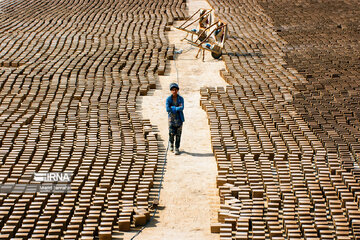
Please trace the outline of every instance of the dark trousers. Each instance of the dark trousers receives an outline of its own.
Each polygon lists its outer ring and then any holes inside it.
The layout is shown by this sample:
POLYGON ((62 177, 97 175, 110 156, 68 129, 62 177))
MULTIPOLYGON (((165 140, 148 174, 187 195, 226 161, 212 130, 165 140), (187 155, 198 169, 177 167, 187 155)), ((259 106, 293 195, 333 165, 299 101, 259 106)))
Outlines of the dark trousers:
POLYGON ((182 130, 182 125, 180 126, 174 126, 170 125, 169 128, 169 140, 171 145, 174 145, 174 137, 175 139, 175 148, 179 148, 180 147, 180 143, 182 130))

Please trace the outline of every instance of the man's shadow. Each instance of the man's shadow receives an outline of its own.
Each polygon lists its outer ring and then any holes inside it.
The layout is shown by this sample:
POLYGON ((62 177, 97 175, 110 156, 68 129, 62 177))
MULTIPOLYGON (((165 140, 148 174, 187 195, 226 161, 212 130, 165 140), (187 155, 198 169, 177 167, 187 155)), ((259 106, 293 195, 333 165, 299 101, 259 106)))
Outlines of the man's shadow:
POLYGON ((199 157, 211 157, 215 155, 212 153, 193 153, 185 151, 181 151, 181 154, 190 155, 190 156, 199 157))
POLYGON ((261 57, 265 56, 263 54, 259 52, 260 53, 246 53, 230 52, 226 52, 228 53, 223 53, 223 55, 233 56, 242 57, 249 57, 254 56, 261 57))

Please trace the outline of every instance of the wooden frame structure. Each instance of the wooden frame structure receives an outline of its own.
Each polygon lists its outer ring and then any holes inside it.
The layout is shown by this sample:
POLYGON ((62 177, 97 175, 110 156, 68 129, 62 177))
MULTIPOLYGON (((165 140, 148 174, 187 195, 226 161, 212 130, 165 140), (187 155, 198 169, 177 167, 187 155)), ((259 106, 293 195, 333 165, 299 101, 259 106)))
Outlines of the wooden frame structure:
POLYGON ((203 62, 205 57, 205 51, 210 51, 213 58, 218 59, 222 56, 222 49, 227 38, 227 24, 220 20, 213 23, 212 20, 214 19, 213 14, 213 10, 205 9, 199 9, 183 23, 180 26, 175 28, 187 32, 187 34, 183 40, 187 40, 190 44, 199 48, 196 59, 202 51, 203 55, 203 62), (196 31, 187 29, 195 23, 198 22, 198 28, 196 31), (200 13, 200 16, 194 19, 195 16, 200 13), (190 33, 191 35, 191 39, 187 38, 190 33), (196 36, 194 41, 194 35, 196 36))
POLYGON ((202 40, 206 38, 208 29, 209 26, 212 25, 213 18, 213 10, 211 9, 199 9, 183 23, 178 27, 174 27, 177 29, 180 30, 187 32, 187 34, 183 40, 187 39, 188 35, 191 34, 191 39, 193 42, 194 38, 194 34, 195 35, 200 39, 202 40), (198 23, 198 25, 196 29, 188 29, 188 27, 192 26, 197 23, 198 23), (198 18, 196 15, 199 14, 198 18))
POLYGON ((205 54, 205 50, 210 51, 213 58, 218 59, 222 56, 222 49, 224 45, 225 41, 227 37, 227 24, 220 20, 213 24, 214 28, 211 31, 207 38, 202 41, 199 43, 194 42, 190 42, 190 44, 194 45, 199 48, 199 50, 196 56, 197 59, 202 50, 203 56, 203 60, 204 62, 205 54))

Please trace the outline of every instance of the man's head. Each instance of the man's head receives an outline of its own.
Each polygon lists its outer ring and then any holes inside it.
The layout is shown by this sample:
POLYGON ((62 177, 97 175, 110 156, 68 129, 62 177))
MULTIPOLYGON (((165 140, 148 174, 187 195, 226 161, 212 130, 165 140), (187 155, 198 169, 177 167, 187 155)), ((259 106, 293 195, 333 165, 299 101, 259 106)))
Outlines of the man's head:
POLYGON ((174 83, 171 83, 170 86, 170 90, 173 96, 177 96, 177 95, 179 88, 178 84, 174 83))

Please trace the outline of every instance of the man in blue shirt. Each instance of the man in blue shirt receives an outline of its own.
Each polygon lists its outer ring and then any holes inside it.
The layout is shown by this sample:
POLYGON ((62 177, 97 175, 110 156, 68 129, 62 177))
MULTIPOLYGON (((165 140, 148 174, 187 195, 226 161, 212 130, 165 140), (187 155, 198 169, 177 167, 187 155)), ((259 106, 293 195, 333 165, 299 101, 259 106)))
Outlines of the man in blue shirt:
POLYGON ((171 83, 170 86, 171 95, 166 99, 166 109, 168 113, 169 129, 169 133, 170 151, 174 151, 174 136, 175 138, 175 154, 178 155, 180 154, 179 149, 182 130, 182 125, 184 121, 185 121, 183 112, 184 106, 184 99, 178 94, 179 88, 178 84, 174 83, 171 83))

